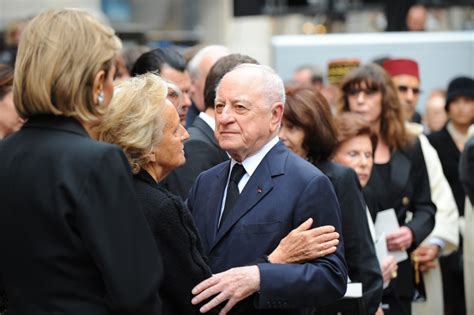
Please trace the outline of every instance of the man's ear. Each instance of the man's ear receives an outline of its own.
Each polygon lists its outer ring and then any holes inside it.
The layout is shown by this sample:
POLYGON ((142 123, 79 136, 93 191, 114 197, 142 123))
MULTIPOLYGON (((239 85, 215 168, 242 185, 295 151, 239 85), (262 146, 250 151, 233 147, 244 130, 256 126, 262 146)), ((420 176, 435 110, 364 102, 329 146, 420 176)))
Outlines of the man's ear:
POLYGON ((93 100, 95 104, 98 104, 98 95, 103 89, 104 83, 106 79, 106 74, 104 70, 100 70, 96 75, 94 79, 93 86, 93 100))
POLYGON ((275 102, 272 106, 271 113, 271 132, 273 132, 279 128, 280 126, 283 115, 284 109, 284 105, 280 102, 276 103, 275 102))

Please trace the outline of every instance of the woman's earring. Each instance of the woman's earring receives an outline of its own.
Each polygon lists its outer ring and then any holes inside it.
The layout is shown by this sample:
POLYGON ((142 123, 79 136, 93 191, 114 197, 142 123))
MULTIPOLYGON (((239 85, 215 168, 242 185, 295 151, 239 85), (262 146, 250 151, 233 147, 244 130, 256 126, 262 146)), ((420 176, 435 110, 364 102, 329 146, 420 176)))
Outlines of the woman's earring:
POLYGON ((103 105, 104 101, 104 93, 105 92, 101 91, 98 93, 97 100, 99 105, 103 105))

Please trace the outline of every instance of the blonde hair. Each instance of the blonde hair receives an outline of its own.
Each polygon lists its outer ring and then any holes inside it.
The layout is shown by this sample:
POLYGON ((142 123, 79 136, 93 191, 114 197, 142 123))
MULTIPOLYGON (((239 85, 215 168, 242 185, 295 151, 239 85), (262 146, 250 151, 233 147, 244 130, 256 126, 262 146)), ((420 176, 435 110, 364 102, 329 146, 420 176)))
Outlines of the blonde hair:
POLYGON ((112 66, 115 54, 121 49, 121 43, 112 29, 84 11, 73 9, 47 11, 35 17, 27 26, 20 42, 15 66, 14 103, 20 115, 25 118, 36 114, 45 113, 75 117, 85 122, 93 121, 102 115, 107 104, 99 106, 93 98, 93 86, 96 74, 103 69, 107 75, 112 66))
POLYGON ((161 114, 165 106, 165 102, 167 98, 167 83, 157 75, 151 73, 148 73, 120 82, 116 87, 114 96, 107 110, 99 127, 99 140, 118 145, 124 152, 130 164, 133 173, 135 174, 149 162, 149 155, 155 146, 160 143, 166 122, 161 114))

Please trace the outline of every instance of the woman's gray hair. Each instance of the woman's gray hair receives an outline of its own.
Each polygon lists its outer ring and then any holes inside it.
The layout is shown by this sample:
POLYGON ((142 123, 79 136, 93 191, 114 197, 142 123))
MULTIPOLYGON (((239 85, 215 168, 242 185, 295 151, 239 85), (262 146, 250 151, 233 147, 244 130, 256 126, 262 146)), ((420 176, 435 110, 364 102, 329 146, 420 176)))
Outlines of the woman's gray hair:
POLYGON ((116 87, 114 96, 104 116, 104 118, 99 128, 99 140, 118 145, 124 152, 130 164, 133 173, 136 174, 142 168, 149 163, 149 155, 155 146, 161 142, 163 134, 163 130, 166 122, 163 118, 162 112, 165 107, 168 92, 167 83, 160 77, 152 73, 148 73, 120 82, 116 87))

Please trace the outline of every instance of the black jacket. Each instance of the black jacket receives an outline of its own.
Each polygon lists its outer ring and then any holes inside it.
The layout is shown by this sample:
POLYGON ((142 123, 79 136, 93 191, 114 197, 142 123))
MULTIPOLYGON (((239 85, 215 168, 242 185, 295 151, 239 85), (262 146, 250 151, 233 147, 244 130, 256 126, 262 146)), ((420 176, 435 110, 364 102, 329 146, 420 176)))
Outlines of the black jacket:
POLYGON ((7 292, 9 314, 76 314, 80 315, 137 314, 155 314, 159 310, 157 294, 161 272, 161 261, 152 235, 134 193, 131 175, 126 158, 118 147, 92 140, 81 125, 75 119, 49 115, 30 117, 21 130, 0 142, 0 198, 1 202, 0 221, 0 277, 7 292))
MULTIPOLYGON (((392 153, 390 160, 390 173, 388 179, 374 167, 367 187, 378 201, 379 209, 369 209, 376 212, 391 208, 395 209, 399 225, 409 227, 413 234, 414 240, 409 252, 413 251, 431 232, 435 223, 436 206, 432 203, 428 176, 420 143, 418 139, 413 143, 403 150, 397 150, 392 153), (405 223, 408 211, 412 212, 413 216, 411 222, 405 223), (384 196, 379 196, 377 192, 381 186, 385 192, 384 196)), ((401 306, 409 308, 415 291, 412 268, 409 259, 399 263, 398 277, 392 280, 389 289, 384 292, 384 300, 390 304, 392 314, 399 314, 401 306)))
POLYGON ((192 295, 191 291, 194 286, 211 276, 211 271, 205 261, 199 236, 190 213, 179 198, 159 187, 152 177, 146 171, 142 170, 134 176, 134 184, 136 193, 154 236, 159 249, 162 254, 164 270, 162 283, 159 292, 163 305, 162 315, 199 314, 199 308, 191 304, 192 295))
MULTIPOLYGON (((342 236, 344 240, 345 249, 344 253, 348 268, 349 278, 354 282, 361 282, 363 286, 363 298, 366 308, 368 314, 374 314, 381 303, 383 288, 383 281, 373 242, 368 225, 366 210, 359 181, 355 172, 351 169, 329 161, 314 163, 331 181, 334 187, 340 206, 342 217, 342 236)), ((344 303, 343 299, 340 303, 344 303)))

